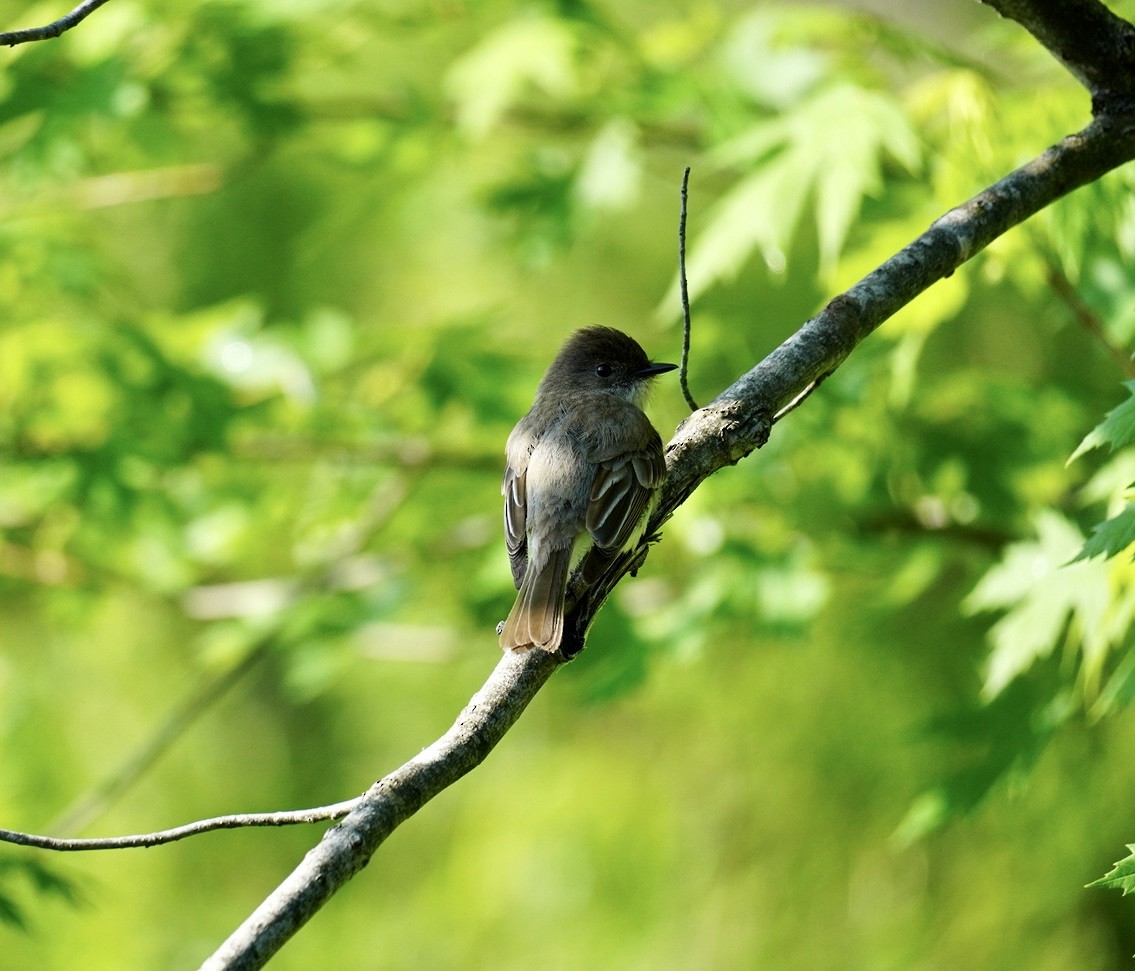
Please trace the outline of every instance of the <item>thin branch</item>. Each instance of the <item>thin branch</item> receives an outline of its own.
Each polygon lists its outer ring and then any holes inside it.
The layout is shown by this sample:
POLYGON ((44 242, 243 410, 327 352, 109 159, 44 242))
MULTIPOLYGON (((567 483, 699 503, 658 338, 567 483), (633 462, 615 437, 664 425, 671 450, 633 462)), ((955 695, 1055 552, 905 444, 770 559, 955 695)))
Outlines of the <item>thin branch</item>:
POLYGON ((275 827, 315 823, 342 819, 357 807, 362 796, 327 806, 308 809, 263 813, 234 814, 199 820, 170 829, 149 833, 120 836, 70 839, 0 829, 0 842, 53 851, 74 852, 154 847, 216 830, 255 827, 275 827))
POLYGON ((834 298, 796 333, 706 407, 687 418, 668 447, 669 470, 660 508, 651 529, 655 531, 708 475, 743 458, 767 440, 772 418, 812 382, 831 373, 868 334, 935 282, 946 277, 1004 233, 1064 195, 1135 158, 1135 115, 1101 115, 1082 131, 1066 138, 973 198, 942 216, 925 232, 846 292, 834 298))
POLYGON ((804 403, 819 386, 827 375, 823 375, 813 380, 794 398, 775 413, 770 420, 770 424, 774 425, 787 415, 804 403))
POLYGON ((697 411, 699 407, 690 392, 688 384, 688 367, 691 332, 691 319, 686 270, 686 236, 688 185, 691 169, 688 165, 684 170, 681 186, 680 198, 679 241, 679 281, 683 320, 683 341, 679 373, 680 387, 686 401, 692 411, 697 411))
POLYGON ((8 32, 0 32, 0 46, 15 46, 19 44, 54 38, 71 29, 104 4, 108 0, 83 0, 85 1, 64 16, 44 26, 17 30, 8 32))

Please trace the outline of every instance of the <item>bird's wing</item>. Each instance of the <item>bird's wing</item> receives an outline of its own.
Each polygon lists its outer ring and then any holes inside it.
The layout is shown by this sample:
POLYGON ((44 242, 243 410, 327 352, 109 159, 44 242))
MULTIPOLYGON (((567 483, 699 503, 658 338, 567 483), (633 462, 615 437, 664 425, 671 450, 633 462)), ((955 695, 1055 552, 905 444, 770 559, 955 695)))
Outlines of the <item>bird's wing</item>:
POLYGON ((506 464, 501 490, 504 497, 504 524, 506 545, 515 586, 520 589, 528 565, 526 524, 527 503, 526 470, 517 475, 511 464, 506 464))
POLYGON ((642 448, 607 456, 598 462, 587 509, 585 524, 595 544, 601 548, 616 550, 626 544, 641 520, 652 494, 661 484, 665 475, 665 462, 661 440, 651 427, 651 434, 642 448))

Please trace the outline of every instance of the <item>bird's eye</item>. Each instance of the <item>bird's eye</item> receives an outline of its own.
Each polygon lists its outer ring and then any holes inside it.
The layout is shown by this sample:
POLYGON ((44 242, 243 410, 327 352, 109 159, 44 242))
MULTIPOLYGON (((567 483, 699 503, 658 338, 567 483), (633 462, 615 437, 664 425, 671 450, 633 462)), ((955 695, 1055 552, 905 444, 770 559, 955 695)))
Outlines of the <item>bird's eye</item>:
POLYGON ((611 365, 604 363, 600 363, 596 368, 596 373, 600 378, 605 378, 611 375, 612 371, 611 365))

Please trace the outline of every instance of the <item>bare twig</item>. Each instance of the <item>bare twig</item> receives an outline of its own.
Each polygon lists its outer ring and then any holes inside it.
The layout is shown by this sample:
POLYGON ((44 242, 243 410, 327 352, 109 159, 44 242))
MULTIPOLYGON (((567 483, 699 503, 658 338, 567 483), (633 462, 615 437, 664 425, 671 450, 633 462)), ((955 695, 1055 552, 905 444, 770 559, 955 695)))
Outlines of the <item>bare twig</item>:
POLYGON ((679 374, 680 386, 684 397, 692 411, 697 411, 699 407, 690 392, 688 384, 688 367, 691 331, 691 319, 686 270, 686 235, 688 184, 691 169, 688 165, 684 170, 681 186, 680 200, 681 198, 679 229, 679 282, 683 319, 683 341, 679 374))
POLYGON ((5 32, 0 32, 0 46, 15 46, 19 44, 50 39, 56 37, 76 26, 108 0, 83 0, 85 1, 64 16, 44 26, 5 32))
POLYGON ((315 823, 342 819, 357 807, 362 796, 331 805, 308 809, 263 813, 233 814, 200 820, 170 829, 148 833, 119 836, 71 839, 0 829, 0 842, 47 850, 72 852, 154 847, 216 830, 256 827, 274 827, 315 823))
POLYGON ((817 389, 827 375, 822 375, 812 381, 794 398, 775 413, 769 423, 774 425, 787 415, 803 404, 806 399, 817 389))

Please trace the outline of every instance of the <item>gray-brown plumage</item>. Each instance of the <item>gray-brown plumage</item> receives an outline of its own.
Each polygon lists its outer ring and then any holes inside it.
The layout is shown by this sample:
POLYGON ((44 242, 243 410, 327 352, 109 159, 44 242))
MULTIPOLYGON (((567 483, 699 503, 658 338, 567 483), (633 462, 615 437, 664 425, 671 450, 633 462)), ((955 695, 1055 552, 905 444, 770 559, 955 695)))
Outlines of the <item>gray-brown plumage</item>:
POLYGON ((502 649, 522 649, 533 646, 556 652, 563 636, 564 599, 576 540, 585 535, 600 551, 585 565, 585 573, 598 574, 603 568, 604 553, 614 555, 632 538, 666 475, 661 438, 639 406, 651 378, 676 367, 671 364, 652 364, 638 342, 614 329, 596 326, 579 330, 568 339, 540 383, 532 409, 516 424, 506 444, 506 466, 502 486, 506 543, 518 596, 499 636, 502 649))

